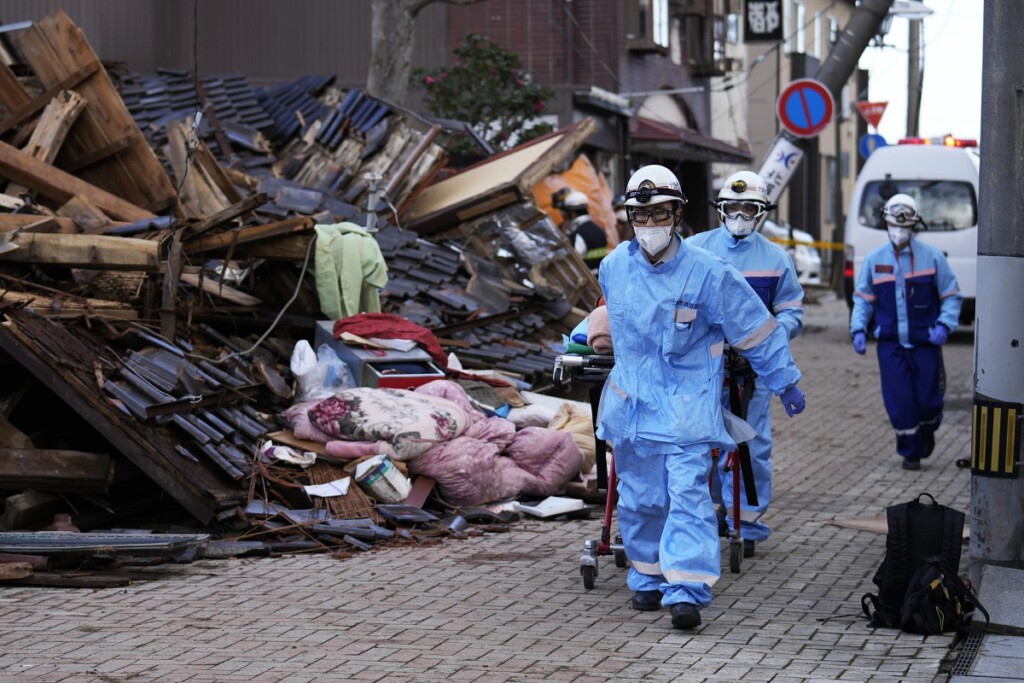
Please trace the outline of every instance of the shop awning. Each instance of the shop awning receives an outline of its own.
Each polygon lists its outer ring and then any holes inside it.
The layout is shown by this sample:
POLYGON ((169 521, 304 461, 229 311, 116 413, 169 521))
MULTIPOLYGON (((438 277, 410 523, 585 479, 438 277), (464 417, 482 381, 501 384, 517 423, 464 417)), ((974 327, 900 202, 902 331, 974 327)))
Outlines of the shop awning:
POLYGON ((655 157, 685 161, 737 163, 745 164, 754 160, 749 148, 736 146, 689 129, 684 129, 665 123, 642 117, 633 117, 630 124, 631 148, 633 152, 646 154, 655 157))

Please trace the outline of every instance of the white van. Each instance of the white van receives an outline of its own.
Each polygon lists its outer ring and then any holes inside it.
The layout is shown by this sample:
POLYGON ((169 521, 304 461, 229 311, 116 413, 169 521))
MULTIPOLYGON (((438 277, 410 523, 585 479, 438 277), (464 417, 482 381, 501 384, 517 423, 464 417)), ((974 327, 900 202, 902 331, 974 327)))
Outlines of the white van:
POLYGON ((888 241, 886 227, 881 218, 881 210, 887 198, 901 192, 914 198, 925 226, 919 226, 915 238, 935 246, 944 252, 957 279, 964 302, 961 313, 961 324, 973 324, 976 286, 978 213, 979 158, 974 140, 960 140, 947 136, 933 139, 913 138, 902 140, 896 145, 880 147, 870 154, 856 182, 846 218, 844 284, 847 303, 851 306, 855 283, 866 254, 888 241))

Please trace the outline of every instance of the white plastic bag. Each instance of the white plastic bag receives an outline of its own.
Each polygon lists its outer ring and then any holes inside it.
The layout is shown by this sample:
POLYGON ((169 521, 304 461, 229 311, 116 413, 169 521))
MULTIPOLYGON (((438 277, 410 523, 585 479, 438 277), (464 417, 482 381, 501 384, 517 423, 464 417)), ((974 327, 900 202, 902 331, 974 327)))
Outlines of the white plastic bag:
POLYGON ((290 362, 291 371, 296 380, 296 401, 305 401, 318 400, 332 396, 339 391, 357 386, 351 372, 346 363, 340 359, 335 351, 327 344, 321 345, 315 354, 307 340, 300 340, 295 345, 290 362))

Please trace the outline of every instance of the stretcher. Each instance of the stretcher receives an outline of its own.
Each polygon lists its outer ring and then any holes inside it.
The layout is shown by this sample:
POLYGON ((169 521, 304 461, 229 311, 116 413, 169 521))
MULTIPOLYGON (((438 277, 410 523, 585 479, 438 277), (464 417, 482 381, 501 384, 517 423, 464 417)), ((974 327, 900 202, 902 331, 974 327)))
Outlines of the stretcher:
MULTIPOLYGON (((593 589, 599 570, 598 557, 613 555, 616 567, 625 568, 629 564, 621 537, 617 535, 612 541, 612 517, 617 504, 617 481, 614 464, 614 455, 603 440, 595 438, 598 490, 607 493, 600 538, 586 539, 580 562, 580 571, 585 589, 593 589)), ((739 573, 743 556, 740 516, 740 491, 741 481, 746 490, 748 503, 757 506, 757 499, 747 446, 742 443, 737 449, 726 454, 725 471, 731 472, 733 529, 729 530, 724 518, 724 511, 719 505, 719 535, 729 539, 730 569, 731 573, 739 573)), ((614 365, 614 357, 609 355, 569 353, 556 356, 553 374, 553 385, 560 389, 575 381, 590 383, 588 392, 595 432, 597 427, 598 409, 603 386, 614 365)), ((729 349, 726 358, 726 382, 730 398, 730 412, 742 418, 746 416, 746 408, 754 388, 754 376, 744 358, 729 349)), ((722 455, 713 449, 712 457, 716 459, 722 455)))

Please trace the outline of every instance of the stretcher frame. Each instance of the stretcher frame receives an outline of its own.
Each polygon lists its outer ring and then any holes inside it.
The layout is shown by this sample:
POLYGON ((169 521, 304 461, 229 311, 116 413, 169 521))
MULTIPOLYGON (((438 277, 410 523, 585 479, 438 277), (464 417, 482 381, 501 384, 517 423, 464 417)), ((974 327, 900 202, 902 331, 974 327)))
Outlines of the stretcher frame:
MULTIPOLYGON (((598 557, 613 555, 616 567, 623 568, 629 566, 621 536, 612 541, 612 517, 617 504, 617 479, 614 463, 614 455, 603 440, 596 437, 599 403, 604 384, 614 365, 614 357, 609 355, 562 354, 556 357, 552 381, 559 390, 574 381, 590 382, 589 395, 595 432, 595 449, 597 465, 597 488, 606 491, 605 509, 600 537, 596 539, 586 539, 579 567, 585 589, 593 589, 599 572, 598 557)), ((730 573, 740 573, 743 554, 740 513, 740 492, 741 480, 746 488, 749 505, 758 505, 748 446, 744 443, 726 454, 725 471, 732 471, 733 502, 732 509, 733 529, 720 523, 719 534, 729 539, 730 573)), ((746 409, 754 389, 754 374, 745 360, 730 348, 726 357, 726 384, 729 392, 731 412, 741 418, 746 418, 746 409), (743 382, 734 381, 742 373, 743 382)), ((716 449, 712 449, 713 458, 722 457, 716 449)))

